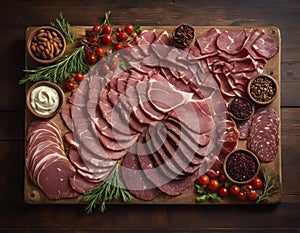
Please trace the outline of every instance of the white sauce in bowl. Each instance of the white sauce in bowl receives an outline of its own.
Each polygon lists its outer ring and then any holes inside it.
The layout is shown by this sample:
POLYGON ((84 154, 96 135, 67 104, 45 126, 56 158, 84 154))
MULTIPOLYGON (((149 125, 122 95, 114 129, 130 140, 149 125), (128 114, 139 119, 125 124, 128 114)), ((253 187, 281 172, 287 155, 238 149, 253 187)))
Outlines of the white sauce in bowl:
POLYGON ((30 101, 31 105, 35 112, 42 115, 48 115, 56 111, 59 105, 60 100, 58 92, 53 88, 52 87, 44 86, 39 86, 33 90, 30 97, 30 101))

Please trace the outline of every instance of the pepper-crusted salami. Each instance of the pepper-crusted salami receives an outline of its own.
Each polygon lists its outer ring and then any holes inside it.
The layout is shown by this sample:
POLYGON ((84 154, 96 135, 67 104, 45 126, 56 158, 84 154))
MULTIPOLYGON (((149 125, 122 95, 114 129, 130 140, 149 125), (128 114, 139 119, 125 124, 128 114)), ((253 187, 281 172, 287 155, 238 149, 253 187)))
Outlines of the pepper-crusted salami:
POLYGON ((278 133, 279 127, 279 119, 275 110, 271 108, 264 108, 258 110, 253 116, 248 138, 247 145, 248 149, 256 154, 260 161, 265 162, 269 162, 273 161, 276 157, 278 151, 279 143, 279 137, 278 133))

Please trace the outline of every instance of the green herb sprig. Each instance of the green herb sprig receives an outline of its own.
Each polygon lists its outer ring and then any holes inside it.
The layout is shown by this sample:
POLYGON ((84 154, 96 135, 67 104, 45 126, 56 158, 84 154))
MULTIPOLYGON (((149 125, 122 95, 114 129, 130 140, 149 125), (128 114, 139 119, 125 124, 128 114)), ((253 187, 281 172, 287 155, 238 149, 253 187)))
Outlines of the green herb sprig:
POLYGON ((19 84, 23 84, 28 81, 36 82, 44 80, 49 81, 56 83, 60 82, 69 74, 76 73, 80 73, 84 74, 90 69, 85 60, 84 45, 75 49, 73 53, 63 58, 56 63, 50 66, 38 67, 37 69, 31 70, 27 69, 23 71, 28 74, 18 82, 19 84))
POLYGON ((96 207, 99 201, 99 212, 104 213, 106 209, 106 202, 108 201, 117 200, 121 198, 124 202, 129 202, 133 197, 124 187, 124 186, 119 176, 119 163, 117 163, 104 182, 103 182, 97 187, 86 192, 83 196, 82 201, 89 202, 85 210, 86 210, 88 214, 91 214, 96 207))
POLYGON ((263 188, 262 192, 258 195, 257 202, 258 203, 265 201, 266 201, 272 196, 278 192, 280 187, 279 186, 279 179, 278 175, 274 172, 273 171, 269 171, 266 167, 262 167, 261 170, 263 177, 263 188))
POLYGON ((60 18, 57 18, 55 21, 55 23, 51 22, 50 24, 54 27, 61 31, 67 40, 71 42, 72 43, 74 43, 74 27, 70 25, 70 23, 65 20, 61 12, 60 14, 60 18))
POLYGON ((214 204, 218 203, 222 201, 222 199, 216 192, 212 192, 208 191, 206 186, 203 186, 196 184, 196 190, 199 195, 200 193, 200 196, 197 196, 196 199, 197 202, 204 202, 208 200, 211 200, 214 204))

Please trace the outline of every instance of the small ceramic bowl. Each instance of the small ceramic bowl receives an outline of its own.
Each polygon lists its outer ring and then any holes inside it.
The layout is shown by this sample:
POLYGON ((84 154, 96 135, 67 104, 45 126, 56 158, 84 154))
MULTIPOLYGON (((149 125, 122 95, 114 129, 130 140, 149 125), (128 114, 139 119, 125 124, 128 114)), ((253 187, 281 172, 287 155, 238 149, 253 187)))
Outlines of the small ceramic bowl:
POLYGON ((276 81, 272 76, 265 74, 261 74, 254 76, 249 82, 247 88, 247 93, 250 99, 255 103, 259 105, 265 105, 269 104, 276 98, 278 91, 278 85, 276 81))
POLYGON ((252 181, 258 175, 260 167, 260 163, 256 155, 250 151, 245 149, 237 149, 229 154, 225 159, 223 166, 224 171, 229 180, 237 184, 246 184, 252 181))
POLYGON ((253 103, 253 102, 246 98, 242 97, 236 97, 230 101, 228 109, 231 115, 234 119, 238 121, 242 121, 247 120, 252 117, 255 111, 255 107, 253 103))
POLYGON ((28 90, 26 94, 26 105, 29 111, 35 116, 41 118, 50 118, 54 116, 59 113, 63 104, 64 100, 64 93, 62 89, 57 84, 47 81, 41 81, 32 85, 28 90))
POLYGON ((172 33, 173 39, 175 42, 176 46, 180 48, 184 48, 190 45, 193 41, 195 36, 194 33, 194 28, 190 25, 186 24, 182 24, 175 27, 175 28, 172 33))
POLYGON ((35 29, 30 33, 28 37, 26 47, 27 45, 27 51, 30 57, 37 62, 43 64, 50 64, 55 62, 63 56, 66 49, 66 42, 65 38, 61 32, 57 29, 53 27, 49 26, 43 26, 35 29))

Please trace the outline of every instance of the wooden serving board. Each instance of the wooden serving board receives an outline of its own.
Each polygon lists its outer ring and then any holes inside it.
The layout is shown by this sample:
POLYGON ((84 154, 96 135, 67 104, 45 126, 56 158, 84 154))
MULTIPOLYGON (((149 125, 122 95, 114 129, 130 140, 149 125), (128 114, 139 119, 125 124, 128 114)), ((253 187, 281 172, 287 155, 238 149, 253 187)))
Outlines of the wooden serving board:
MULTIPOLYGON (((279 50, 278 54, 268 61, 264 68, 263 73, 272 75, 278 83, 278 87, 279 91, 276 98, 269 106, 275 109, 281 120, 280 104, 281 90, 280 72, 281 62, 281 40, 280 31, 278 28, 270 26, 271 27, 260 27, 267 33, 279 44, 279 50)), ((31 204, 83 204, 80 200, 81 198, 54 200, 49 200, 43 193, 31 180, 25 166, 24 183, 24 199, 26 203, 31 204)), ((163 196, 147 202, 136 199, 132 200, 129 204, 200 204, 195 201, 196 194, 194 185, 189 188, 182 194, 176 197, 163 196)), ((85 30, 92 27, 90 26, 75 26, 75 44, 68 43, 65 54, 71 53, 79 44, 77 43, 85 34, 85 30)), ((272 170, 279 176, 280 186, 282 183, 281 160, 281 143, 280 143, 277 157, 273 162, 266 164, 268 169, 272 170)), ((141 30, 152 29, 156 29, 157 34, 166 29, 170 34, 175 27, 176 26, 142 26, 141 30)), ((25 61, 26 69, 34 69, 39 65, 28 56, 27 51, 25 51, 25 61)), ((25 136, 26 134, 29 123, 37 119, 26 108, 25 113, 25 136)), ((64 125, 59 113, 51 119, 58 124, 62 131, 63 136, 68 130, 64 125)), ((208 30, 213 26, 194 26, 195 30, 195 38, 208 30)), ((279 203, 281 199, 281 191, 272 197, 267 204, 272 204, 279 203)), ((242 202, 232 199, 234 198, 224 198, 220 204, 242 204, 242 202)), ((238 144, 238 148, 246 148, 246 140, 240 140, 238 144)), ((65 92, 64 106, 69 105, 67 99, 71 92, 65 92)), ((30 27, 26 29, 26 42, 29 34, 35 27, 30 27)), ((217 26, 215 28, 224 29, 228 29, 239 28, 237 27, 231 27, 227 26, 225 27, 217 26)), ((109 204, 124 204, 122 201, 114 201, 109 204)), ((30 84, 26 84, 25 88, 27 92, 30 84)), ((279 135, 281 135, 281 123, 279 126, 279 135)), ((243 202, 245 204, 252 204, 256 202, 243 202)), ((252 28, 246 28, 248 33, 252 28)), ((210 202, 204 202, 203 204, 210 204, 210 202)), ((25 146, 25 156, 26 154, 26 144, 25 146)))

